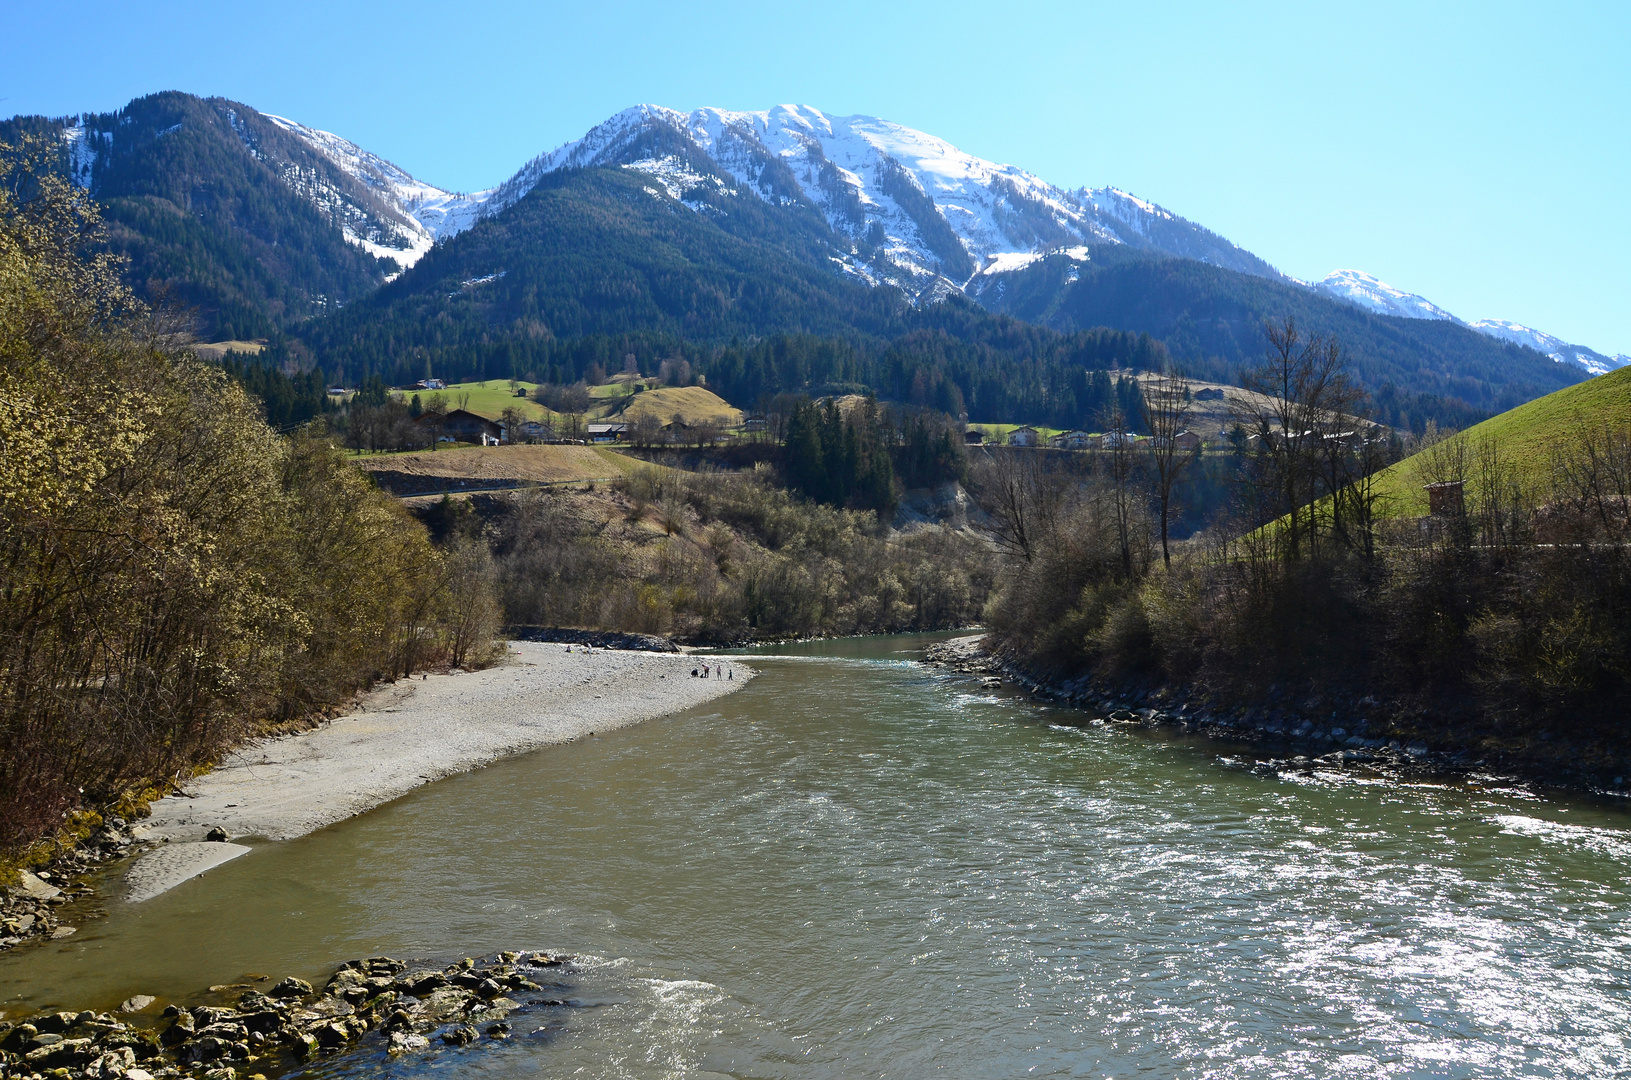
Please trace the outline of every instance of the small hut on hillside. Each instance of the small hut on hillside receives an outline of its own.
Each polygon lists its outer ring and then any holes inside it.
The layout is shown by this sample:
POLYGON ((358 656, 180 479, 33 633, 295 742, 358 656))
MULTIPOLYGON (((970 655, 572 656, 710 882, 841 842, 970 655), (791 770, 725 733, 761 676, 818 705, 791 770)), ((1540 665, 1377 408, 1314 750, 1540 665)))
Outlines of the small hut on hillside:
POLYGON ((1456 480, 1432 483, 1424 486, 1428 494, 1430 515, 1437 517, 1455 517, 1464 514, 1464 481, 1456 480))

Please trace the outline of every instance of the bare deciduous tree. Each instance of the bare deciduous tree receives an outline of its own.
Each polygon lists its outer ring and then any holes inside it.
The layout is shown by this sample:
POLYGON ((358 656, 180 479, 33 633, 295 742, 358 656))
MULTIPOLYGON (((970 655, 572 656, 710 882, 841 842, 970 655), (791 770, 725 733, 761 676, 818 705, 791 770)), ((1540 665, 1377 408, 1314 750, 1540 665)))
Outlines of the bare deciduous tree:
POLYGON ((1100 458, 1105 480, 1124 574, 1130 577, 1133 572, 1133 525, 1138 516, 1137 495, 1134 489, 1134 476, 1136 471, 1135 438, 1125 413, 1118 404, 1107 412, 1103 426, 1103 448, 1100 458))
POLYGON ((994 533, 1002 548, 1028 562, 1035 558, 1044 539, 1057 521, 1065 496, 1065 486, 1060 477, 1049 474, 1042 454, 1014 449, 987 449, 980 456, 973 469, 973 485, 982 504, 995 522, 994 533))
POLYGON ((1286 521, 1281 552, 1288 561, 1295 561, 1317 549, 1317 503, 1328 436, 1339 437, 1362 401, 1362 394, 1348 376, 1345 354, 1336 338, 1304 335, 1290 316, 1280 323, 1265 323, 1266 353, 1256 368, 1245 373, 1241 383, 1254 394, 1235 400, 1233 408, 1251 438, 1260 445, 1278 506, 1286 521))
POLYGON ((1163 564, 1170 570, 1169 526, 1174 490, 1189 466, 1200 456, 1199 444, 1187 449, 1179 445, 1179 436, 1184 433, 1191 405, 1190 389, 1187 379, 1168 372, 1144 385, 1141 399, 1143 419, 1151 440, 1150 450, 1154 489, 1159 505, 1159 526, 1163 564))

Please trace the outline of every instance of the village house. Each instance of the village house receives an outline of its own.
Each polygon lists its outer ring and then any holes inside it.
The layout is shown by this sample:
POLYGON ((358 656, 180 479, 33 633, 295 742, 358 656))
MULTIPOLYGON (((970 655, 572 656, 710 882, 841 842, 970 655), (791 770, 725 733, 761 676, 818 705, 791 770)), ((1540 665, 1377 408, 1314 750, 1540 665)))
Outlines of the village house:
POLYGON ((1008 445, 1022 447, 1034 447, 1041 444, 1041 435, 1034 427, 1023 426, 1013 430, 1008 437, 1008 445))
POLYGON ((968 428, 965 432, 965 444, 970 445, 979 445, 983 444, 985 438, 985 434, 983 430, 976 428, 968 428))
POLYGON ((1077 430, 1070 430, 1055 436, 1050 440, 1050 445, 1060 449, 1073 450, 1088 450, 1094 445, 1094 436, 1088 432, 1077 430))
POLYGON ((437 438, 460 442, 481 443, 486 444, 489 439, 496 445, 502 434, 501 425, 497 422, 463 409, 456 409, 444 414, 426 413, 416 421, 423 427, 433 429, 437 438))
POLYGON ((537 443, 554 441, 555 433, 552 424, 537 420, 528 420, 518 424, 516 432, 504 431, 505 440, 511 442, 518 442, 537 443))
POLYGON ((621 442, 626 440, 629 425, 625 423, 591 423, 585 426, 590 442, 621 442))

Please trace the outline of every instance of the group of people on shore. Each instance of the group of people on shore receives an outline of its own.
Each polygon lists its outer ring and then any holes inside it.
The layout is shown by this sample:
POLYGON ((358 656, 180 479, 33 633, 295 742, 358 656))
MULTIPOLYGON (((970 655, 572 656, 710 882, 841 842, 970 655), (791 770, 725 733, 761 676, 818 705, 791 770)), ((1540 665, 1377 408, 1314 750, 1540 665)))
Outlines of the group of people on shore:
MULTIPOLYGON (((704 663, 698 667, 694 667, 690 673, 692 677, 723 679, 729 681, 734 681, 734 670, 722 664, 718 665, 711 665, 704 663)), ((584 653, 595 651, 589 646, 579 646, 577 651, 584 653)), ((566 652, 573 653, 573 646, 567 644, 566 652)))

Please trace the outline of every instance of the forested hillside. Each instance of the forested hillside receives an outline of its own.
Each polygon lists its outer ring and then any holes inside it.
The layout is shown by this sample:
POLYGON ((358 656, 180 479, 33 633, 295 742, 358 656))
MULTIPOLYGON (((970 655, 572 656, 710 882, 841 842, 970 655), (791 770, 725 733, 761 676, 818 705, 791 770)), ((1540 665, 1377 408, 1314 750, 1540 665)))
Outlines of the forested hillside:
POLYGON ((987 307, 1065 332, 1100 326, 1147 333, 1165 343, 1177 363, 1197 377, 1233 382, 1239 371, 1261 355, 1264 320, 1294 317, 1308 332, 1339 337, 1349 354, 1353 373, 1372 395, 1377 418, 1393 426, 1420 429, 1427 419, 1456 428, 1581 380, 1580 369, 1556 363, 1539 352, 1496 340, 1451 322, 1379 316, 1295 285, 1182 259, 1159 258, 1102 246, 1093 248, 1086 263, 1058 255, 996 279, 978 295, 987 307))
POLYGON ((126 278, 147 299, 164 299, 192 310, 205 340, 264 337, 340 307, 374 291, 396 267, 346 240, 345 229, 367 232, 390 212, 356 183, 252 109, 224 99, 165 92, 137 99, 118 112, 65 119, 22 117, 0 123, 0 141, 15 144, 25 135, 43 136, 62 149, 62 167, 101 204, 111 249, 129 259, 126 278), (328 194, 315 201, 300 189, 328 194))
MULTIPOLYGON (((751 188, 673 124, 642 124, 623 131, 604 166, 516 174, 498 211, 438 243, 404 273, 387 255, 429 241, 401 198, 290 126, 231 101, 166 92, 138 99, 117 113, 63 119, 17 118, 0 125, 0 141, 36 134, 60 149, 60 169, 102 203, 112 250, 128 258, 127 280, 140 294, 184 310, 204 340, 269 338, 263 360, 345 381, 523 377, 568 385, 593 369, 620 371, 630 353, 645 372, 669 356, 683 356, 739 407, 787 391, 860 390, 977 419, 1091 427, 1103 395, 1088 372, 1176 364, 1196 376, 1230 383, 1259 352, 1263 322, 1292 316, 1309 331, 1340 337, 1378 420, 1420 432, 1428 421, 1457 428, 1579 380, 1579 370, 1451 323, 1377 316, 1287 281, 1113 244, 1094 245, 1086 262, 1059 253, 1012 272, 975 274, 966 293, 948 279, 908 295, 877 277, 890 249, 877 221, 859 240, 840 229, 795 184, 780 159, 764 158, 751 188)), ((893 172, 884 180, 920 234, 944 248, 939 262, 960 267, 933 203, 893 172)))
POLYGON ((542 369, 552 362, 555 343, 593 335, 649 334, 702 343, 773 333, 856 334, 883 339, 910 327, 910 309, 897 289, 871 287, 833 272, 830 235, 815 214, 779 210, 725 185, 698 190, 681 203, 642 174, 613 168, 553 172, 514 206, 444 243, 379 293, 310 328, 306 336, 322 360, 348 373, 381 372, 398 381, 434 372, 448 379, 542 369))

